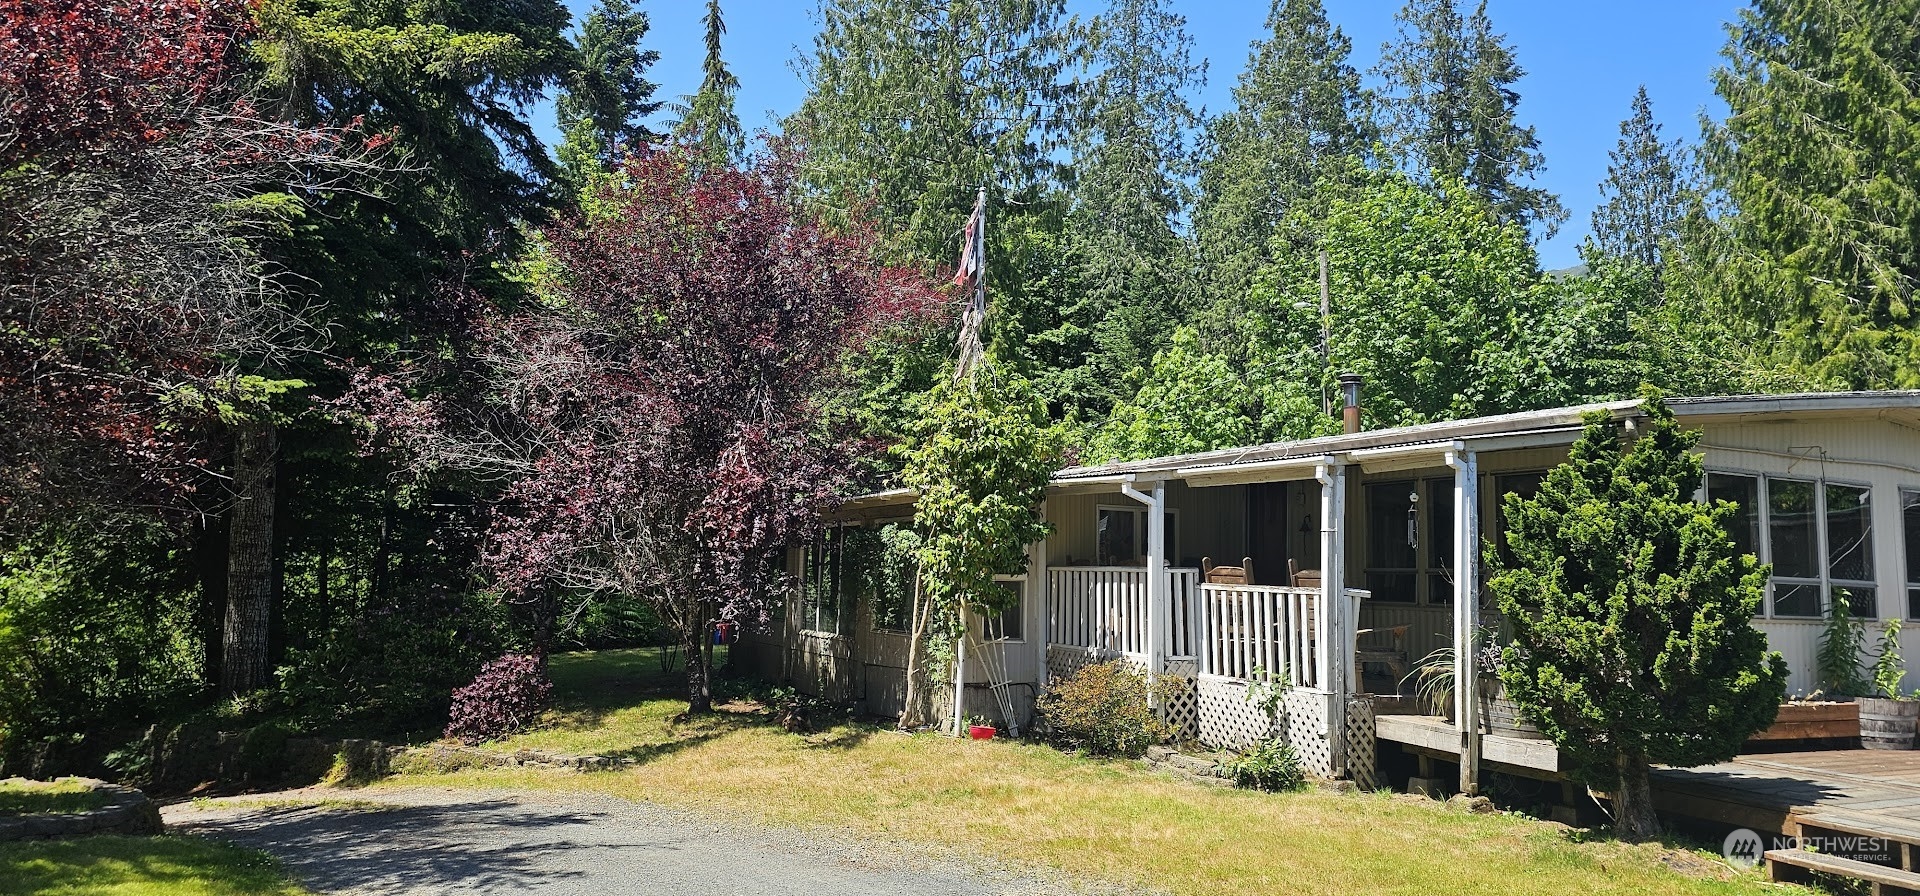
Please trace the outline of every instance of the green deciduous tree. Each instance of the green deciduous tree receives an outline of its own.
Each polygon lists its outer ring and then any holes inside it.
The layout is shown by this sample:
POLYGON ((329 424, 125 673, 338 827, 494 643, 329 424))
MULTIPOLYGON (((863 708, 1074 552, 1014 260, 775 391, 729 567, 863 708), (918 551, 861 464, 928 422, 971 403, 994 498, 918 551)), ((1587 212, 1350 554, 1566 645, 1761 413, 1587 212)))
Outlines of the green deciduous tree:
POLYGON ((726 66, 722 52, 722 40, 726 31, 719 0, 709 0, 704 18, 706 56, 703 65, 703 79, 699 90, 674 108, 681 118, 672 127, 674 138, 697 143, 707 164, 718 166, 730 164, 741 157, 745 147, 742 129, 735 107, 735 98, 740 86, 738 79, 726 66))
POLYGON ((1678 140, 1662 140, 1659 125, 1654 119, 1644 84, 1635 93, 1631 116, 1620 124, 1620 141, 1611 153, 1607 179, 1600 184, 1601 204, 1592 212, 1592 249, 1602 256, 1620 259, 1650 271, 1657 284, 1664 272, 1666 255, 1682 236, 1687 217, 1699 205, 1698 190, 1692 175, 1691 151, 1678 140))
POLYGON ((1724 525, 1737 510, 1731 502, 1697 503, 1703 463, 1692 451, 1700 436, 1682 429, 1657 396, 1646 401, 1647 428, 1630 446, 1623 446, 1621 428, 1603 415, 1594 415, 1566 463, 1550 471, 1534 498, 1506 497, 1507 551, 1489 551, 1490 589, 1514 635, 1500 678, 1506 689, 1569 759, 1581 779, 1613 791, 1617 832, 1627 840, 1645 839, 1658 833, 1648 778, 1649 763, 1692 766, 1731 759, 1747 737, 1771 723, 1785 689, 1787 670, 1783 658, 1766 650, 1766 637, 1750 624, 1762 601, 1767 572, 1750 554, 1737 554, 1724 525))
POLYGON ((1236 303, 1242 299, 1256 272, 1273 260, 1273 238, 1284 216, 1313 192, 1326 160, 1366 154, 1375 135, 1363 112, 1365 98, 1358 73, 1348 61, 1352 42, 1326 18, 1321 0, 1275 0, 1267 18, 1268 37, 1256 43, 1233 92, 1233 108, 1208 124, 1199 176, 1200 193, 1193 223, 1202 269, 1218 301, 1236 303))
POLYGON ((1540 227, 1550 237, 1567 216, 1556 195, 1529 183, 1545 163, 1533 128, 1517 123, 1518 94, 1512 86, 1524 75, 1503 35, 1494 31, 1483 0, 1466 16, 1454 0, 1412 0, 1395 16, 1400 28, 1397 39, 1384 46, 1376 74, 1384 80, 1382 128, 1404 167, 1420 177, 1457 178, 1482 197, 1504 222, 1540 227))
POLYGON ((1714 259, 1721 288, 1736 299, 1767 342, 1777 347, 1779 361, 1833 385, 1867 388, 1920 387, 1920 332, 1916 332, 1912 297, 1920 270, 1920 104, 1914 100, 1914 72, 1920 71, 1920 6, 1910 0, 1756 0, 1734 25, 1714 85, 1730 109, 1724 124, 1710 129, 1704 151, 1707 172, 1736 208, 1726 223, 1724 251, 1714 259))
POLYGON ((920 492, 913 522, 921 537, 914 551, 920 572, 908 658, 906 708, 900 720, 903 728, 923 727, 929 721, 930 669, 941 646, 963 635, 966 610, 992 614, 1004 609, 1005 591, 994 585, 994 575, 1025 572, 1028 547, 1052 531, 1040 511, 1051 474, 1061 465, 1062 438, 1029 384, 989 363, 971 378, 938 387, 930 397, 930 406, 906 451, 901 481, 920 492))
POLYGON ((1231 359, 1205 350, 1195 329, 1183 326, 1173 334, 1171 345, 1155 356, 1151 369, 1135 395, 1118 405, 1093 435, 1089 459, 1103 462, 1175 455, 1282 440, 1307 438, 1339 431, 1337 421, 1321 413, 1318 393, 1299 380, 1297 366, 1288 370, 1289 379, 1269 380, 1244 372, 1231 359))

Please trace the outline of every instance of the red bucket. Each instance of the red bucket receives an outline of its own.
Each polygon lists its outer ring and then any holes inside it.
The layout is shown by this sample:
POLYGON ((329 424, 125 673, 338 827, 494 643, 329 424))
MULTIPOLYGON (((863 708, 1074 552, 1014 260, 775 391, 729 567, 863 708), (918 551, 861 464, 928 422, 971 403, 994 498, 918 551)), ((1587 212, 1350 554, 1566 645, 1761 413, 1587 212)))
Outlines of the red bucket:
POLYGON ((988 740, 993 739, 998 730, 993 725, 970 725, 969 730, 971 738, 975 740, 988 740))

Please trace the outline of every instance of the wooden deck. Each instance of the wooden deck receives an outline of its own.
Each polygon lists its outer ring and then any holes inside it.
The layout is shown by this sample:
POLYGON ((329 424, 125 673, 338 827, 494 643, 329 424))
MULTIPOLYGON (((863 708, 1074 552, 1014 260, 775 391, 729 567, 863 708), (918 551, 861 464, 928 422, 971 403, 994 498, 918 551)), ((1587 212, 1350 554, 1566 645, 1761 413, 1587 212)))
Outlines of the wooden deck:
POLYGON ((1865 827, 1888 832, 1911 832, 1920 838, 1920 751, 1829 750, 1745 755, 1723 764, 1692 769, 1657 769, 1654 774, 1655 803, 1662 812, 1794 836, 1800 835, 1802 825, 1865 827))
MULTIPOLYGON (((1423 715, 1379 715, 1375 720, 1377 739, 1401 744, 1414 752, 1456 762, 1460 754, 1458 731, 1443 717, 1423 715)), ((1497 770, 1504 770, 1530 777, 1557 779, 1563 770, 1559 753, 1551 741, 1508 737, 1488 734, 1481 737, 1482 762, 1497 770)))

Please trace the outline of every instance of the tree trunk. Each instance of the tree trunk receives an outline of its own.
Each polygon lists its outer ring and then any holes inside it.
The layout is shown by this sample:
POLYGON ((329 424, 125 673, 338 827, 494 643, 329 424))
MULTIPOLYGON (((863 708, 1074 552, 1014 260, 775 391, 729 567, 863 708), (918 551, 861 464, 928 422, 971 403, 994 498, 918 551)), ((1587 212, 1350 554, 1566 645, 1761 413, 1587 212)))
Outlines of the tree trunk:
POLYGON ((1645 757, 1636 753, 1623 752, 1616 755, 1616 772, 1619 780, 1613 795, 1616 835, 1627 842, 1638 842, 1658 837, 1660 829, 1651 794, 1648 763, 1645 757))
POLYGON ((919 575, 916 571, 911 632, 908 647, 904 703, 898 724, 899 729, 912 730, 927 727, 932 721, 931 701, 934 688, 927 669, 927 638, 931 621, 931 609, 922 591, 919 575))
POLYGON ((708 654, 702 649, 702 640, 710 640, 710 624, 698 603, 687 614, 687 620, 684 626, 682 647, 688 682, 688 715, 706 714, 712 711, 711 694, 709 684, 710 671, 708 654))
POLYGON ((228 548, 227 601, 223 633, 223 660, 221 666, 221 694, 230 697, 264 687, 268 679, 268 638, 274 592, 273 548, 275 507, 275 471, 278 448, 278 430, 269 422, 239 429, 233 465, 233 480, 237 498, 231 512, 228 548))

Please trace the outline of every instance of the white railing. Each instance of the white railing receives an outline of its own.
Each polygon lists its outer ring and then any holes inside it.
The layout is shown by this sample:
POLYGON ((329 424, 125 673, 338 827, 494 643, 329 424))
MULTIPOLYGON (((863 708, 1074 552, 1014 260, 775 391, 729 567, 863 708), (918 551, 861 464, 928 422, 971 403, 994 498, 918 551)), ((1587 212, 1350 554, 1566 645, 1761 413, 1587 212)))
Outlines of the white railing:
POLYGON ((1192 568, 1174 568, 1167 571, 1170 580, 1168 589, 1169 599, 1168 636, 1167 657, 1194 657, 1201 642, 1199 627, 1199 589, 1200 571, 1192 568))
POLYGON ((1201 584, 1200 590, 1200 627, 1199 672, 1243 680, 1277 680, 1284 674, 1284 683, 1297 687, 1318 688, 1326 674, 1320 655, 1328 639, 1320 629, 1325 625, 1325 614, 1320 612, 1323 596, 1321 589, 1250 585, 1201 584))
MULTIPOLYGON (((1149 650, 1150 621, 1153 609, 1149 601, 1147 570, 1137 567, 1056 567, 1048 570, 1048 621, 1049 643, 1146 658, 1149 650)), ((1193 656, 1199 642, 1196 611, 1198 570, 1185 567, 1166 570, 1168 603, 1166 656, 1193 656)))

